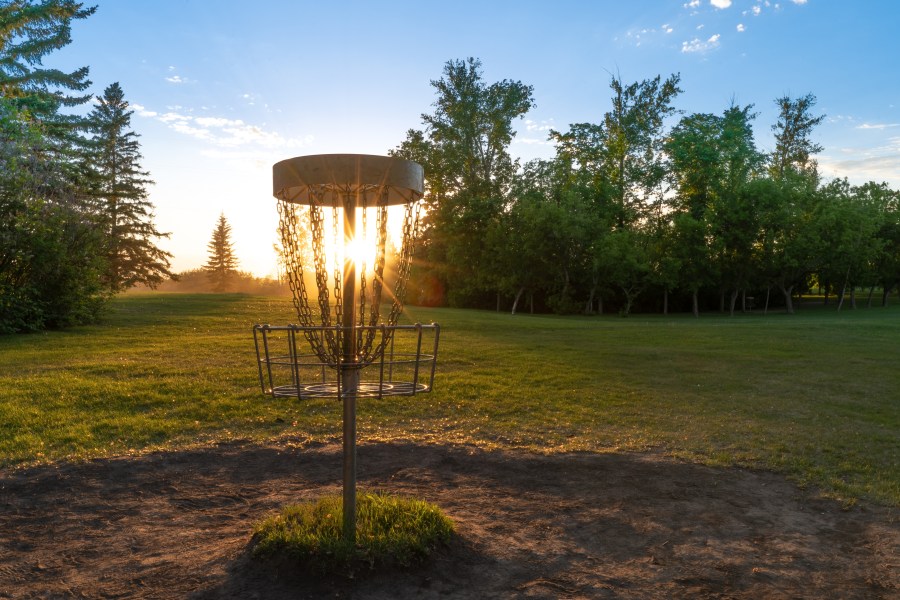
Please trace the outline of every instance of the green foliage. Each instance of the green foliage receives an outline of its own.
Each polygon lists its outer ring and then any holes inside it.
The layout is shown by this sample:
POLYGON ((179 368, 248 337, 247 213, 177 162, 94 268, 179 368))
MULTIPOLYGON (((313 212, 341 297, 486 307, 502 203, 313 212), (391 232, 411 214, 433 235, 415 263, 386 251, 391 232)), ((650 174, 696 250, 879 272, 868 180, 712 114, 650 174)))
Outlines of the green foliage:
POLYGON ((278 515, 266 519, 256 525, 254 533, 254 554, 259 557, 283 557, 312 572, 345 575, 352 575, 363 568, 369 569, 398 566, 407 567, 423 560, 440 545, 449 542, 454 529, 453 523, 435 506, 419 500, 392 497, 380 494, 361 493, 357 497, 356 543, 343 539, 343 510, 341 497, 327 497, 314 502, 285 507, 278 515))
POLYGON ((523 298, 540 309, 563 313, 603 311, 604 304, 624 314, 659 306, 650 294, 661 294, 666 312, 671 294, 682 311, 688 297, 695 316, 718 295, 722 312, 730 295, 729 314, 734 314, 738 296, 769 296, 773 289, 781 292, 770 302, 792 314, 794 298, 817 283, 827 292, 849 289, 852 299, 858 286, 882 287, 884 301, 898 282, 896 192, 874 182, 854 188, 845 183, 820 184, 814 155, 823 149, 811 136, 824 117, 814 114, 815 95, 778 98, 779 115, 773 129, 776 151, 766 156, 755 147, 753 106, 731 105, 720 114, 689 114, 668 128, 678 111, 674 103, 681 91, 679 74, 631 83, 612 77, 610 107, 596 123, 574 123, 564 132, 550 131, 557 153, 551 160, 533 161, 516 173, 506 148, 512 139, 511 121, 531 108, 531 88, 517 82, 483 83, 480 60, 447 62, 442 79, 432 82, 438 93, 434 114, 423 115, 426 131, 411 130, 395 153, 419 162, 426 168, 428 210, 411 288, 418 302, 473 307, 511 306, 514 313, 523 298))
POLYGON ((779 119, 772 127, 775 137, 775 150, 771 156, 770 171, 773 178, 782 183, 805 181, 815 184, 818 180, 817 163, 811 156, 822 151, 822 146, 811 140, 812 130, 824 120, 825 115, 812 116, 811 111, 816 103, 816 97, 811 93, 799 98, 781 97, 775 101, 779 109, 779 119))
POLYGON ((61 327, 93 321, 99 314, 106 296, 99 275, 105 267, 102 237, 93 220, 77 203, 63 165, 46 154, 46 139, 41 128, 16 109, 5 99, 0 99, 0 175, 0 318, 0 332, 5 333, 61 327))
POLYGON ((476 303, 483 292, 496 288, 499 279, 490 252, 484 242, 500 217, 517 165, 509 155, 508 147, 514 137, 513 120, 525 114, 533 106, 532 87, 519 82, 506 80, 490 84, 484 83, 480 60, 470 58, 465 61, 453 60, 445 64, 442 78, 431 82, 437 93, 434 113, 421 115, 425 131, 410 130, 405 141, 392 154, 420 162, 426 170, 429 208, 419 246, 426 254, 424 258, 434 267, 432 273, 441 282, 437 287, 447 290, 449 303, 462 305, 476 303))
POLYGON ((95 321, 109 295, 136 282, 155 282, 168 255, 145 243, 148 235, 154 235, 143 186, 149 183, 136 161, 140 156, 134 134, 127 131, 130 116, 118 85, 112 85, 91 114, 96 137, 88 142, 81 133, 90 128, 83 117, 61 113, 61 109, 86 103, 91 95, 69 95, 89 88, 87 66, 69 73, 42 66, 44 57, 70 42, 71 21, 88 17, 96 10, 70 0, 8 0, 0 4, 0 221, 0 332, 31 331, 95 321))

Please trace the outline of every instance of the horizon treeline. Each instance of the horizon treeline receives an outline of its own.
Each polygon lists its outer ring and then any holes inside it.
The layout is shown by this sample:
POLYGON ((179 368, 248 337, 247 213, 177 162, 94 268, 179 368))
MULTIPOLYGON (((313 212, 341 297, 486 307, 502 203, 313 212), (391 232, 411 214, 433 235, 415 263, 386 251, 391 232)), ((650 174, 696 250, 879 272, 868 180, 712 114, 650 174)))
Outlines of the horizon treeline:
POLYGON ((119 83, 112 83, 97 97, 89 93, 88 66, 69 73, 41 66, 44 56, 70 43, 71 21, 89 17, 96 9, 71 0, 7 0, 0 2, 0 333, 32 331, 95 321, 111 296, 139 284, 154 286, 171 277, 170 254, 157 248, 155 240, 168 235, 157 231, 153 223, 153 207, 148 198, 149 174, 142 169, 138 135, 131 130, 131 111, 119 83), (93 107, 84 117, 66 113, 93 100, 93 107))
POLYGON ((431 82, 437 96, 432 113, 422 115, 423 129, 410 131, 392 154, 417 161, 425 167, 428 211, 418 244, 418 261, 409 286, 411 303, 518 310, 526 300, 531 310, 576 313, 688 310, 716 309, 733 313, 751 295, 758 306, 776 304, 793 313, 793 296, 817 289, 842 299, 860 288, 881 289, 883 304, 900 279, 900 196, 885 183, 871 182, 855 187, 844 178, 825 182, 818 172, 815 156, 823 148, 814 141, 814 130, 824 117, 815 113, 815 95, 775 98, 779 118, 771 127, 775 151, 763 154, 755 145, 753 105, 725 105, 720 113, 691 113, 678 109, 679 74, 626 83, 617 75, 610 79, 610 107, 593 123, 572 123, 567 131, 550 131, 556 156, 519 165, 507 150, 514 136, 513 121, 524 116, 533 105, 532 87, 517 81, 484 82, 479 59, 447 61, 440 79, 431 82))

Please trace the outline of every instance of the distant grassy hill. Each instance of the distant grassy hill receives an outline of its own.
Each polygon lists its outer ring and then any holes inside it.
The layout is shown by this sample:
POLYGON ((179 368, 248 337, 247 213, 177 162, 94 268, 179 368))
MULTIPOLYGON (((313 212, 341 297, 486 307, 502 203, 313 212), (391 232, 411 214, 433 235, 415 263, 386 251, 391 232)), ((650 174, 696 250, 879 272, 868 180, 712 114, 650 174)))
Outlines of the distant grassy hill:
MULTIPOLYGON (((287 284, 270 278, 258 277, 246 272, 237 272, 229 283, 225 291, 231 293, 242 293, 263 296, 279 296, 290 295, 290 290, 287 284)), ((216 293, 213 283, 209 279, 207 273, 201 269, 195 269, 178 273, 175 279, 166 281, 157 287, 155 291, 173 293, 216 293)), ((126 292, 130 294, 139 294, 154 291, 145 286, 140 286, 126 292)))

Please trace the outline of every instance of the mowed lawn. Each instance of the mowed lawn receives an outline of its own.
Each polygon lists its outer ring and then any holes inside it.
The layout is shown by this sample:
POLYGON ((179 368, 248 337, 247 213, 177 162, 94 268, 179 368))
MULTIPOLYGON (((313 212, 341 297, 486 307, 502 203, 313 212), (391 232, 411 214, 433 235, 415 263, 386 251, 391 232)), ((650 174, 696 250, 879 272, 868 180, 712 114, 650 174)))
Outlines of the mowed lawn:
MULTIPOLYGON (((795 315, 756 313, 731 317, 714 314, 700 316, 562 317, 408 307, 406 319, 443 325, 435 393, 413 397, 360 401, 359 432, 360 442, 395 438, 552 452, 659 451, 697 462, 773 469, 849 503, 859 498, 900 506, 900 307, 834 311, 832 307, 801 307, 795 315)), ((284 324, 296 321, 290 300, 232 295, 181 295, 149 294, 118 297, 103 324, 60 332, 0 337, 0 466, 117 455, 231 439, 336 439, 341 433, 341 409, 335 400, 298 401, 263 397, 259 388, 251 328, 254 323, 284 324)))

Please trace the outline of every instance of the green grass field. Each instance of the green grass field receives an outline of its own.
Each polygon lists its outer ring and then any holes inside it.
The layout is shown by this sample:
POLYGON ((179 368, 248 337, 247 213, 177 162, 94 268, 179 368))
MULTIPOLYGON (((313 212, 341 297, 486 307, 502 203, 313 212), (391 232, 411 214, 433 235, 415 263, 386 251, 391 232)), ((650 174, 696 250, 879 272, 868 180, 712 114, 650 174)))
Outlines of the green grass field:
MULTIPOLYGON (((361 442, 397 438, 554 452, 660 451, 697 462, 773 469, 848 502, 859 498, 900 506, 900 307, 836 311, 802 307, 797 314, 719 316, 553 317, 410 307, 406 318, 443 325, 435 393, 415 397, 360 401, 359 434, 361 442)), ((334 400, 298 401, 266 398, 259 391, 251 327, 256 322, 280 324, 296 321, 290 301, 237 295, 179 295, 151 294, 118 297, 103 325, 42 334, 0 337, 0 465, 6 466, 139 452, 235 438, 270 439, 285 435, 334 440, 341 434, 340 407, 334 400)))

